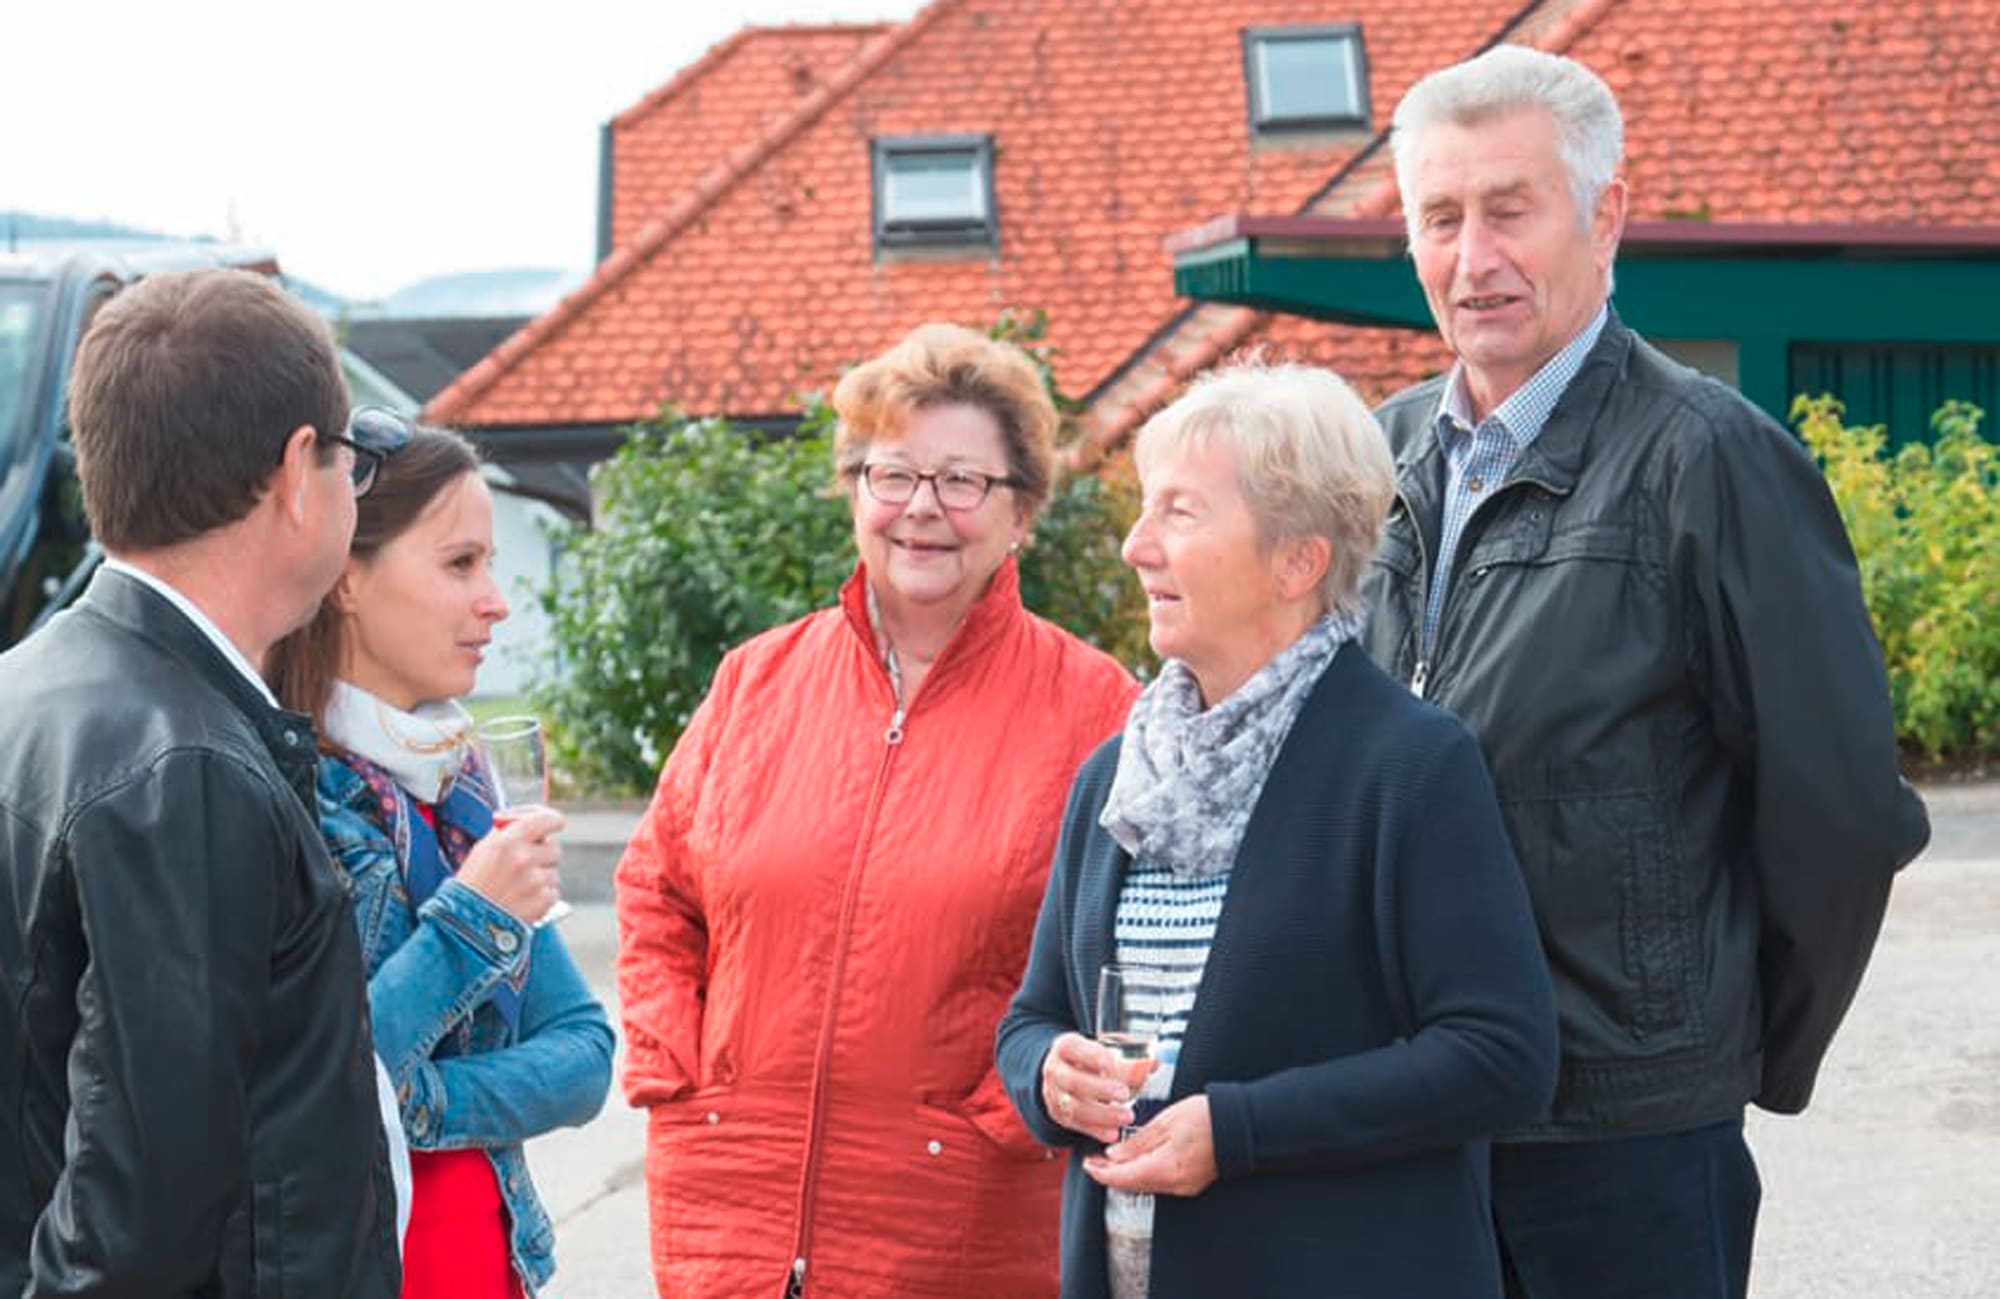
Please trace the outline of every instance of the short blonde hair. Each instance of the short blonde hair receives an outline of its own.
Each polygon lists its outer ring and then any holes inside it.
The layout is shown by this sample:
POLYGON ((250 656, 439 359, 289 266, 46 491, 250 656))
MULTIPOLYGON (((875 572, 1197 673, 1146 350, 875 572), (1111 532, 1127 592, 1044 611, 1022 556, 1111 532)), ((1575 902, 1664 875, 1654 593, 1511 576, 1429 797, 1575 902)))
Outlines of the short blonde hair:
POLYGON ((1361 577, 1375 553, 1395 488, 1394 462, 1378 422, 1349 385, 1332 371, 1303 365, 1248 362, 1199 377, 1180 399, 1153 416, 1139 432, 1134 455, 1142 479, 1151 465, 1191 445, 1225 447, 1233 454, 1242 490, 1257 521, 1260 539, 1268 546, 1303 538, 1324 537, 1332 553, 1320 590, 1322 609, 1358 615, 1361 577))
POLYGON ((834 445, 835 472, 844 480, 858 474, 870 444, 901 439, 912 413, 925 408, 964 404, 987 412, 999 425, 1017 500, 1030 515, 1037 513, 1050 497, 1055 467, 1054 444, 1059 418, 1040 371, 1021 349, 958 325, 935 323, 919 326, 887 351, 847 372, 834 389, 832 400, 838 419, 834 445))

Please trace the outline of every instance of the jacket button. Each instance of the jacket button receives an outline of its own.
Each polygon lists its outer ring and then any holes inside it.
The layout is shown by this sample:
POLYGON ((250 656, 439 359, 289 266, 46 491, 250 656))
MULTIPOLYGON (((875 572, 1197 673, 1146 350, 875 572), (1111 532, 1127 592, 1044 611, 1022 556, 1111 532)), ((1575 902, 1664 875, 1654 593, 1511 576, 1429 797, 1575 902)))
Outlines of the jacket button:
POLYGON ((429 1112, 427 1108, 420 1105, 412 1113, 411 1125, 414 1133, 421 1135, 429 1129, 429 1112))
POLYGON ((519 940, 516 934, 509 930, 496 927, 492 930, 492 934, 495 946, 502 954, 510 954, 517 950, 519 945, 519 940))
POLYGON ((930 1155, 935 1157, 942 1153, 943 1147, 940 1141, 933 1139, 927 1143, 927 1150, 930 1155))
POLYGON ((711 1110, 707 1112, 704 1117, 704 1121, 710 1125, 714 1125, 719 1124, 720 1120, 719 1112, 711 1110))
POLYGON ((298 744, 298 736, 296 731, 292 729, 286 729, 283 733, 283 739, 285 744, 290 747, 296 747, 298 744))

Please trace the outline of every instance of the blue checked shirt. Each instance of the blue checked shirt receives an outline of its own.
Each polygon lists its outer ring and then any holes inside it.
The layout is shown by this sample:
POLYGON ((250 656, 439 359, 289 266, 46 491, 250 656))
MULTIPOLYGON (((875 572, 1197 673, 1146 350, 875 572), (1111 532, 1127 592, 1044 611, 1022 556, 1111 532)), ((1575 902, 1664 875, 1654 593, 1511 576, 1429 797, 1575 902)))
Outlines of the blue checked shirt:
POLYGON ((1602 306, 1590 323, 1568 344, 1474 427, 1462 364, 1453 367, 1433 422, 1447 468, 1439 550, 1431 577, 1423 624, 1422 659, 1432 658, 1440 616, 1462 532, 1478 505, 1504 482, 1524 451, 1535 441, 1560 398, 1581 367, 1606 322, 1609 310, 1602 306))

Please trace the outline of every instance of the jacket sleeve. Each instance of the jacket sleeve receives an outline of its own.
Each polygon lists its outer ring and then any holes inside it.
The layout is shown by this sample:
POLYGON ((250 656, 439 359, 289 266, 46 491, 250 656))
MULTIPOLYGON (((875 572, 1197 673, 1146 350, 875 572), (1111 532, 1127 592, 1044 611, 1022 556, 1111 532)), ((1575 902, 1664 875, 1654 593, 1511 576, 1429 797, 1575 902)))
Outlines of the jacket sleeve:
POLYGON ((536 930, 516 1043, 499 1049, 421 1061, 411 1072, 409 1089, 401 1100, 402 1119, 414 1149, 430 1150, 511 1146, 561 1127, 582 1125, 598 1113, 610 1087, 614 1041, 606 1013, 590 992, 554 924, 536 930))
MULTIPOLYGON (((515 976, 530 955, 533 930, 465 884, 448 878, 418 910, 416 927, 406 940, 385 955, 369 949, 375 922, 365 901, 354 914, 370 962, 369 996, 375 1050, 388 1069, 400 1095, 406 1095, 414 1072, 453 1026, 485 1002, 503 979, 515 976)), ((382 877, 401 871, 391 839, 368 813, 333 800, 323 790, 320 796, 320 825, 333 857, 354 880, 374 883, 359 893, 378 907, 399 896, 382 877)))
POLYGON ((702 791, 726 730, 737 669, 735 656, 725 658, 708 693, 665 763, 653 798, 614 872, 619 938, 616 971, 627 1053, 622 1079, 628 1103, 643 1107, 674 1100, 692 1091, 698 1084, 700 1035, 707 989, 707 924, 688 840, 702 791))
POLYGON ((1808 454, 1773 424, 1754 418, 1716 429, 1691 451, 1668 498, 1675 562, 1698 641, 1697 688, 1707 700, 1717 742, 1731 757, 1742 779, 1761 915, 1759 957, 1764 1026, 1764 1067, 1757 1103, 1776 1112, 1797 1112, 1807 1105, 1818 1066, 1858 986, 1884 916, 1892 877, 1928 842, 1929 824, 1921 800, 1897 772, 1894 719, 1881 655, 1861 594, 1855 561, 1830 492, 1808 454))
MULTIPOLYGON (((553 928, 533 929, 456 879, 447 879, 418 910, 416 927, 406 940, 380 959, 370 974, 369 993, 375 1048, 394 1082, 403 1132, 415 1150, 514 1145, 566 1124, 583 1123, 600 1108, 609 1082, 612 1041, 609 1024, 553 928), (437 1045, 454 1026, 489 1000, 501 980, 515 976, 526 960, 528 975, 517 1043, 497 1050, 433 1060, 437 1045)), ((321 791, 321 830, 339 864, 358 881, 400 871, 393 843, 371 816, 321 791)), ((360 894, 385 903, 394 893, 380 881, 360 894)), ((373 922, 363 905, 355 911, 367 947, 373 922)))
POLYGON ((1080 865, 1102 796, 1101 782, 1096 778, 1106 759, 1102 752, 1088 761, 1072 787, 1044 899, 1035 926, 1023 981, 996 1031, 996 1066, 999 1080, 1031 1138, 1045 1146, 1095 1145, 1086 1137, 1054 1123, 1041 1099, 1041 1066, 1055 1039, 1066 1032, 1079 1031, 1068 993, 1067 960, 1071 912, 1080 865))
POLYGON ((212 1279, 225 1223, 250 1182, 248 1090, 266 1023, 275 936, 288 921, 278 889, 297 847, 274 802, 283 792, 218 755, 180 751, 98 798, 76 816, 66 837, 67 868, 89 957, 76 992, 77 1028, 67 1063, 70 1104, 63 1166, 33 1232, 26 1297, 194 1293, 212 1279))
POLYGON ((1219 1174, 1226 1178, 1261 1172, 1342 1168, 1476 1140, 1531 1120, 1545 1110, 1555 1089, 1559 1042, 1553 991, 1522 880, 1484 763, 1469 732, 1457 732, 1409 795, 1394 841, 1379 848, 1375 899, 1387 978, 1400 982, 1409 1035, 1381 1047, 1244 1081, 1210 1083, 1206 1088, 1219 1174))

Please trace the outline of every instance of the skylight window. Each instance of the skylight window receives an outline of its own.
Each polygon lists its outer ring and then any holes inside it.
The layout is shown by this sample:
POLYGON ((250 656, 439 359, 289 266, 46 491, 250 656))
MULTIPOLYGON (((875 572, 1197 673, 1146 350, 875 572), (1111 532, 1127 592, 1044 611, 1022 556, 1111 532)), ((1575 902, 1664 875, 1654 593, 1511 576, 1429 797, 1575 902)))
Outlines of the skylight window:
POLYGON ((877 245, 989 245, 996 243, 997 229, 994 213, 991 139, 983 136, 939 136, 877 139, 874 145, 875 234, 877 245))
POLYGON ((1369 113, 1365 51, 1358 23, 1338 25, 1248 29, 1243 36, 1252 128, 1260 133, 1367 126, 1369 113))

